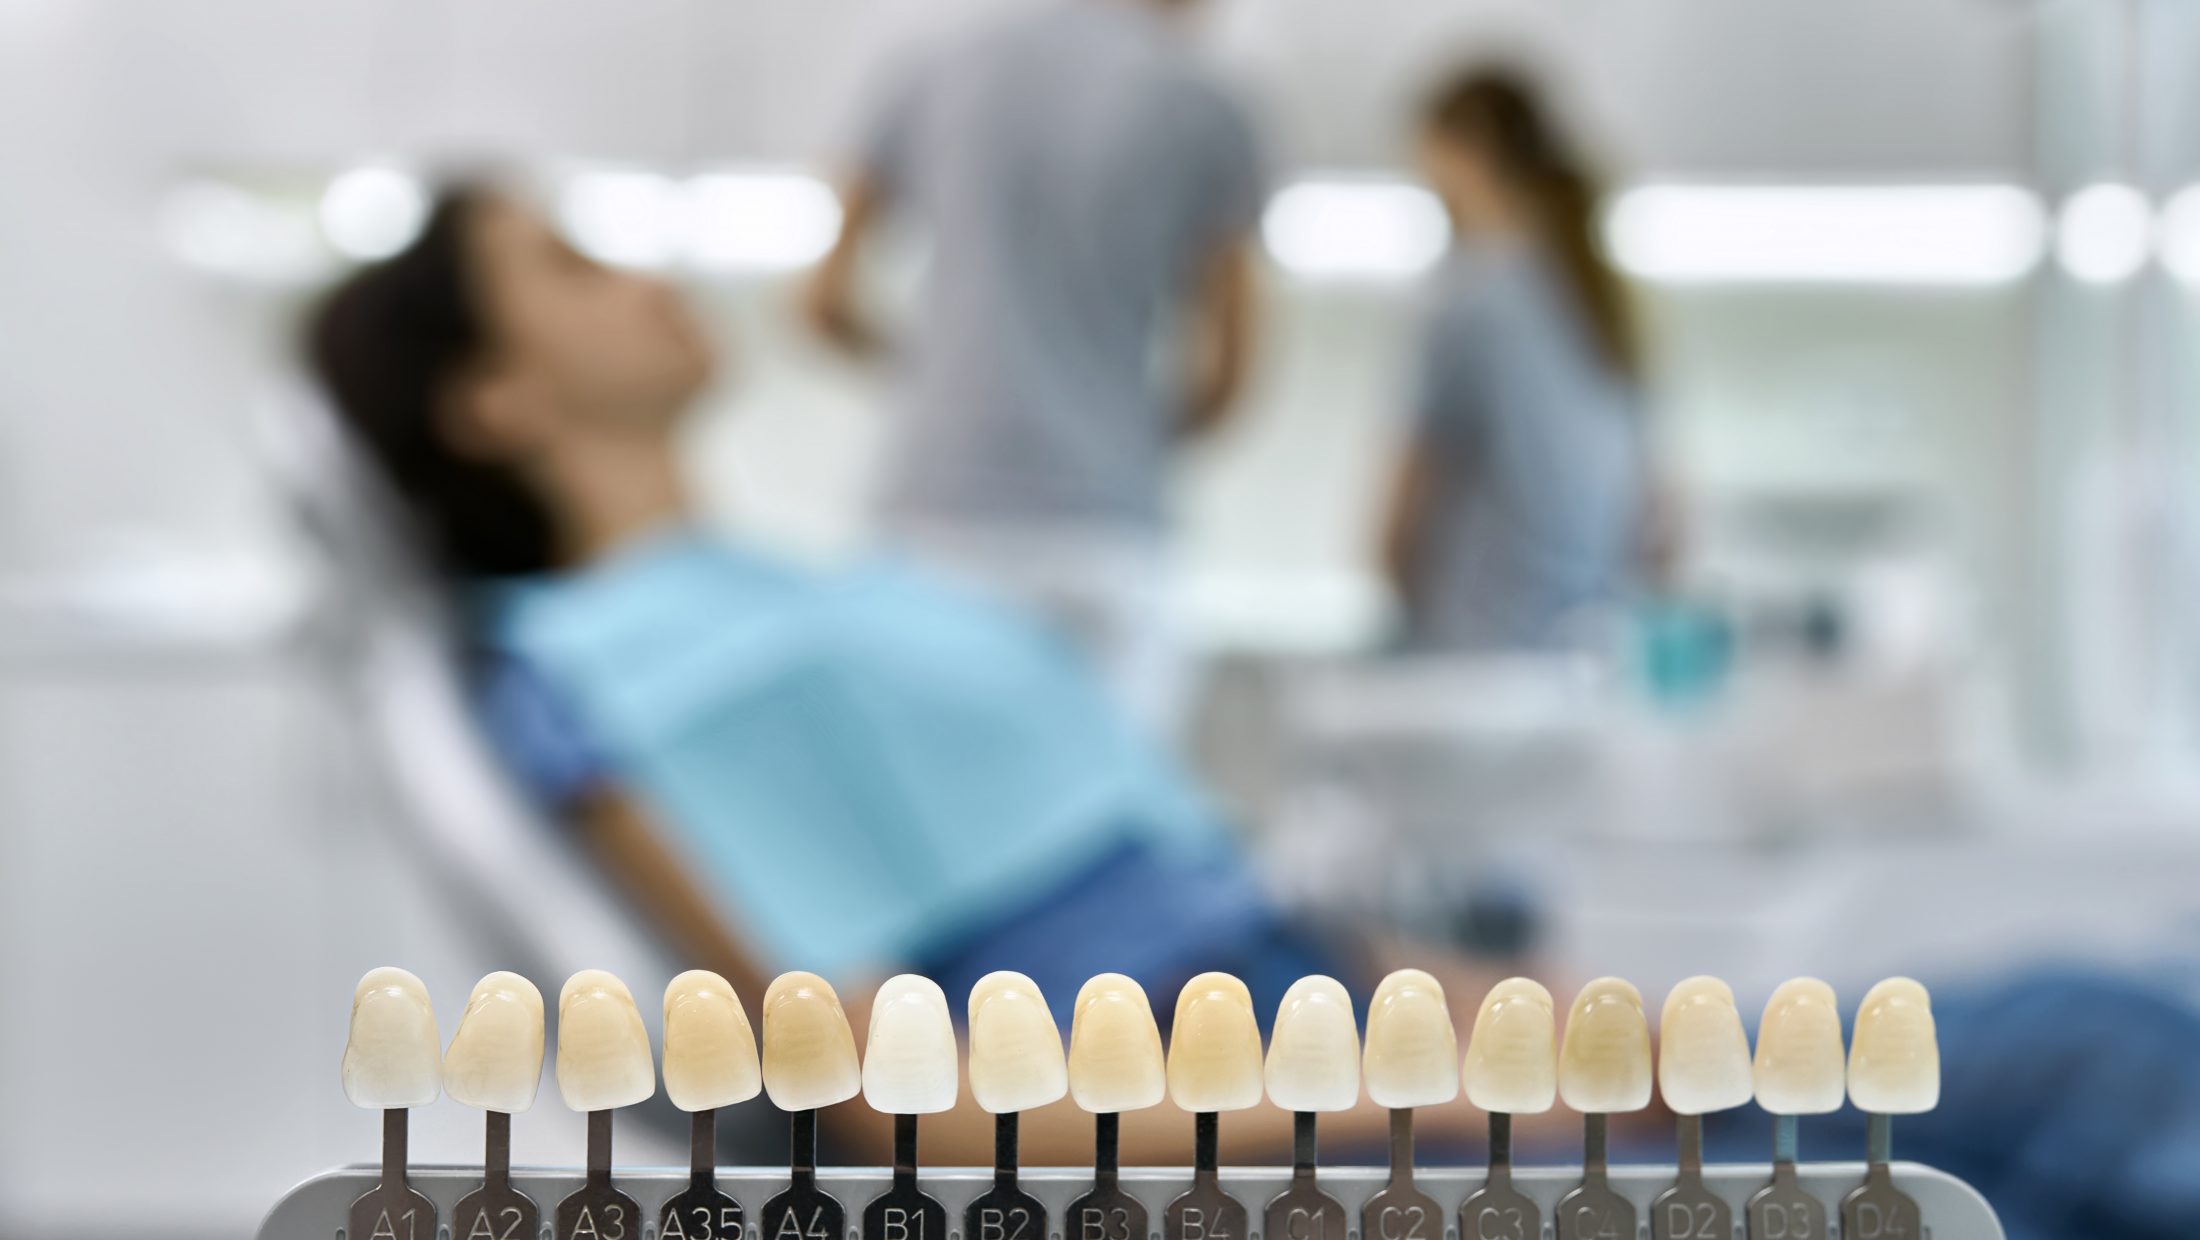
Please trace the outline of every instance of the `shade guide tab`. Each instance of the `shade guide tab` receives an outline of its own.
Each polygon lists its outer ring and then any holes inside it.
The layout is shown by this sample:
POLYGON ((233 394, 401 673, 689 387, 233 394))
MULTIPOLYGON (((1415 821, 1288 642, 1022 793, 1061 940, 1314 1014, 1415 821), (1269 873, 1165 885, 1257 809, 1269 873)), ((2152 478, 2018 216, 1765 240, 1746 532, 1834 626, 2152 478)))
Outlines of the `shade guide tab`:
POLYGON ((1341 983, 1327 976, 1310 976, 1296 981, 1281 999, 1272 1029, 1264 1068, 1268 1100, 1281 1109, 1297 1112, 1327 1112, 1348 1110, 1359 1102, 1361 1048, 1351 998, 1341 983))
POLYGON ((762 1073, 765 1090, 774 1105, 789 1112, 818 1109, 855 1097, 862 1089, 862 1072, 851 1027, 837 994, 825 980, 812 973, 792 972, 779 976, 767 990, 762 1006, 762 1073))
POLYGON ((1815 978, 1797 978, 1781 984, 1767 1001, 1760 1024, 1753 1062, 1753 1094, 1760 1107, 1771 1114, 1791 1116, 1826 1114, 1840 1109, 1846 1095, 1845 1058, 1841 1017, 1832 987, 1815 978))
POLYGON ((1510 978, 1495 985, 1478 1010, 1464 1058, 1462 1073, 1464 1090, 1471 1104, 1489 1113, 1536 1114, 1550 1110, 1556 1098, 1558 1048, 1553 997, 1542 985, 1526 978, 1510 978))
POLYGON ((339 1071, 346 1096, 357 1107, 380 1110, 427 1106, 441 1094, 441 1041, 429 993, 419 978, 401 968, 383 967, 369 971, 355 986, 347 1040, 339 1071))
POLYGON ((1162 1039, 1144 990, 1132 979, 1120 974, 1100 974, 1087 981, 1078 993, 1073 1016, 1068 1065, 1069 1089, 1079 1108, 1098 1114, 1136 1111, 1159 1104, 1167 1095, 1168 1085, 1162 1039))
POLYGON ((1650 1035, 1639 992, 1630 984, 1617 978, 1600 978, 1585 985, 1572 1006, 1562 1040, 1559 1067, 1559 1094, 1571 1109, 1588 1114, 1626 1113, 1644 1109, 1651 1099, 1653 1071, 1650 1035))
POLYGON ((1265 1088, 1261 1036, 1250 995, 1243 983, 1227 973, 1209 972, 1193 977, 1180 992, 1171 1029, 1166 1066, 1170 1098, 1184 1111, 1214 1113, 1246 1109, 1261 1103, 1265 1088))
POLYGON ((650 1039, 631 993, 620 979, 603 970, 584 970, 573 975, 560 992, 556 1073, 561 1096, 571 1110, 586 1112, 607 1111, 644 1102, 656 1092, 656 1072, 650 1039))
POLYGON ((972 1093, 980 1108, 992 1114, 1016 1113, 1045 1106, 1063 1097, 1070 1090, 1067 1062, 1059 1030, 1042 993, 1030 977, 1011 971, 1000 971, 982 977, 973 988, 968 1001, 969 1073, 972 1093))
POLYGON ((1432 975, 1417 969, 1402 969, 1385 976, 1369 1001, 1363 1064, 1364 1085, 1369 1098, 1378 1105, 1394 1109, 1442 1105, 1453 1100, 1459 1092, 1461 1061, 1453 1022, 1442 987, 1432 975))

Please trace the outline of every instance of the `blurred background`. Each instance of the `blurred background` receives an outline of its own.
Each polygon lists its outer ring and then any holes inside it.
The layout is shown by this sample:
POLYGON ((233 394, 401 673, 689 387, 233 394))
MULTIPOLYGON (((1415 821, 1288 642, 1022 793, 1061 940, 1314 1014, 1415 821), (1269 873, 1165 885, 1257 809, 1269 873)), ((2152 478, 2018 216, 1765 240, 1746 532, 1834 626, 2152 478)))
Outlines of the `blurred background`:
MULTIPOLYGON (((1405 937, 1475 967, 1532 971, 1560 993, 1599 973, 1628 977, 1653 1001, 1688 974, 1724 976, 1752 1015, 1780 979, 1815 973, 1852 1002, 1879 976, 1911 972, 1953 999, 1943 1029, 2042 1064, 2115 1061, 2126 1010, 2157 1091, 2016 1073, 1990 1102, 1950 1077, 1951 1126, 2084 1114, 2087 1145, 2027 1144, 2073 1183, 1995 1196, 2015 1234, 2144 1235, 2199 1191, 2200 1051, 2200 474, 2200 9, 2172 0, 1359 0, 1207 0, 1161 16, 1172 72, 1231 105, 1252 140, 1241 236, 1249 363, 1212 430, 1138 456, 1157 499, 1114 592, 1166 616, 1176 689, 1166 723, 1123 709, 1097 671, 1093 716, 1170 754, 1232 832, 1273 916, 1334 936, 1405 937), (1635 314, 1626 471, 1572 472, 1604 413, 1551 414, 1604 372, 1578 340, 1516 384, 1475 387, 1512 349, 1477 346, 1473 329, 1582 331, 1569 279, 1459 294, 1455 248, 1475 249, 1427 101, 1462 68, 1496 59, 1533 82, 1546 122, 1601 179, 1593 239, 1635 314), (1530 482, 1482 475, 1482 493, 1565 497, 1477 520, 1533 540, 1543 519, 1659 531, 1656 554, 1587 591, 1595 623, 1516 641, 1431 639, 1394 545, 1403 479, 1452 435, 1448 382, 1483 425, 1543 425, 1530 482), (1639 503, 1573 502, 1620 478, 1639 503), (1997 1025, 1997 998, 2056 994, 1997 1025)), ((0 0, 0 989, 0 1233, 238 1235, 304 1174, 373 1155, 375 1126, 337 1088, 347 986, 373 964, 402 963, 430 982, 447 1035, 474 977, 514 967, 547 988, 583 964, 621 970, 651 1017, 657 987, 696 955, 515 779, 424 586, 418 548, 360 490, 361 454, 301 359, 304 318, 330 283, 412 246, 446 172, 489 168, 586 260, 671 282, 719 359, 676 440, 697 527, 830 580, 885 551, 931 570, 897 483, 909 366, 836 348, 816 287, 864 177, 936 212, 974 199, 915 187, 904 165, 1022 138, 968 98, 872 166, 904 67, 1057 5, 1131 8, 1144 1, 256 0, 0 0)), ((860 298, 897 344, 946 349, 923 327, 970 253, 1015 260, 911 208, 862 249, 860 298)), ((576 1160, 582 1125, 548 1091, 516 1131, 521 1160, 576 1160)), ((448 1101, 416 1119, 416 1158, 476 1158, 474 1116, 448 1101)), ((995 685, 1003 718, 1048 709, 1053 682, 995 685)), ((999 613, 1057 618, 1009 588, 999 613)), ((679 1147, 639 1129, 624 1159, 679 1147)), ((739 892, 702 882, 737 926, 739 892)), ((2025 1177, 1983 1154, 1970 1175, 2025 1177)), ((764 972, 807 962, 759 947, 764 972)))

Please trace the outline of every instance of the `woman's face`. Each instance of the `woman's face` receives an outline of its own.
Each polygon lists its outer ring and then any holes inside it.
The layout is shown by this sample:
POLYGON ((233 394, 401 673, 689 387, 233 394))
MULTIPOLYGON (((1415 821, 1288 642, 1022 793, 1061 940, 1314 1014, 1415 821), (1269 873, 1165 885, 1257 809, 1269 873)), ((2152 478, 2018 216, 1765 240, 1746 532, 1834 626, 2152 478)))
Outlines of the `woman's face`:
POLYGON ((468 235, 476 286, 493 341, 477 387, 477 428, 509 448, 537 446, 546 438, 666 431, 675 424, 711 374, 713 359, 708 342, 681 297, 662 281, 604 266, 579 254, 531 210, 506 198, 490 197, 474 212, 468 235))
POLYGON ((1517 212, 1511 185, 1481 143, 1432 129, 1424 131, 1420 143, 1420 160, 1425 178, 1445 205, 1458 231, 1464 236, 1479 237, 1503 234, 1516 226, 1517 212))

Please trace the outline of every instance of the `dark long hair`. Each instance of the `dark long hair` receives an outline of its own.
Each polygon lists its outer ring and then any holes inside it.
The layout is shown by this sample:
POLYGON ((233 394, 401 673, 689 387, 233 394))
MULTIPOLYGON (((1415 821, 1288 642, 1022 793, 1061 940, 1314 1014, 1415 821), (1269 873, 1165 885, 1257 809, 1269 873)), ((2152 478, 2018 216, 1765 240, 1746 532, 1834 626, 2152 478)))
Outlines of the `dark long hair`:
POLYGON ((1433 135, 1485 151, 1508 181, 1523 189, 1589 324, 1600 354, 1617 373, 1630 378, 1640 377, 1641 348, 1633 306, 1625 283, 1603 254, 1596 237, 1596 215, 1601 192, 1599 180, 1556 127, 1538 93, 1523 76, 1502 68, 1479 68, 1458 75, 1429 99, 1423 119, 1433 135))
POLYGON ((541 572, 553 567, 558 539, 554 514, 537 490, 513 467, 462 451, 448 435, 449 403, 454 385, 490 346, 490 331, 479 305, 466 237, 473 216, 489 196, 482 189, 459 185, 440 194, 420 234, 404 251, 360 270, 330 292, 310 317, 306 343, 310 362, 346 424, 377 463, 409 510, 425 548, 444 572, 463 581, 541 572))

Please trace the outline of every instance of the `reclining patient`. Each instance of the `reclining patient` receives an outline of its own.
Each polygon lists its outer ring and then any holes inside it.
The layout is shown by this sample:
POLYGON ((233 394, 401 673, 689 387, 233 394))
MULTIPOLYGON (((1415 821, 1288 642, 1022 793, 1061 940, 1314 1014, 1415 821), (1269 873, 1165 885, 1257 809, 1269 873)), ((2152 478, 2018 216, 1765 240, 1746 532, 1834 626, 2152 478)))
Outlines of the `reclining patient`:
MULTIPOLYGON (((514 197, 463 188, 445 195, 410 249, 349 279, 320 309, 311 328, 312 360, 353 432, 403 501, 424 547, 454 584, 486 725, 511 765, 684 954, 731 977, 754 1008, 769 970, 809 968, 842 983, 858 1031, 869 981, 901 969, 924 971, 954 995, 996 967, 1032 974, 1062 1018, 1086 977, 1110 970, 1138 977, 1161 1012, 1192 973, 1221 968, 1245 978, 1265 1019, 1288 984, 1305 973, 1334 973, 1364 996, 1382 965, 1363 944, 1346 957, 1292 928, 1265 904, 1217 817, 1180 772, 1106 702, 1071 653, 1037 624, 904 565, 879 559, 828 572, 783 563, 697 528, 680 480, 675 438, 713 366, 709 346, 671 288, 582 258, 514 197)), ((1160 1107, 1148 1142, 1126 1116, 1127 1157, 1178 1154, 1191 1129, 1160 1107)), ((929 1125, 928 1145, 978 1160, 990 1149, 990 1127, 973 1113, 969 1126, 929 1125)), ((1040 1162, 1060 1129, 1065 1157, 1082 1157, 1090 1124, 1037 1122, 1025 1137, 1040 1162)), ((1281 1149, 1289 1117, 1265 1110, 1231 1133, 1281 1149)), ((1472 1006, 1486 988, 1460 977, 1451 1001, 1472 1006)))

